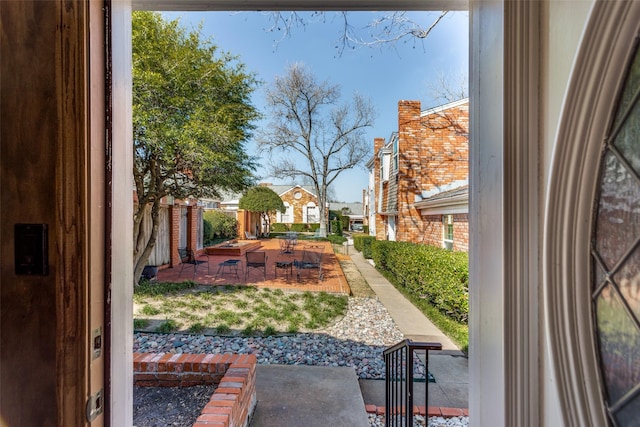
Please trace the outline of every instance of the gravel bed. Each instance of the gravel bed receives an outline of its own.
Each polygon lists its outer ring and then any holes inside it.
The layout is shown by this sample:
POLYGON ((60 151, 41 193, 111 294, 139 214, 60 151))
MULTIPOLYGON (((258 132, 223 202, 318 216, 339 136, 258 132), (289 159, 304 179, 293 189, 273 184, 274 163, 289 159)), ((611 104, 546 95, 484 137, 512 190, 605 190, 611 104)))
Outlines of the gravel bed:
POLYGON ((193 425, 215 390, 216 386, 212 385, 204 385, 189 387, 134 387, 133 394, 133 427, 155 427, 166 426, 189 427, 193 425))
MULTIPOLYGON (((382 353, 385 348, 405 339, 386 309, 376 298, 349 298, 348 310, 344 317, 331 326, 315 333, 302 333, 293 335, 273 337, 230 337, 178 334, 136 333, 134 337, 134 351, 143 352, 187 353, 224 353, 255 354, 259 364, 315 365, 320 366, 352 366, 361 379, 377 379, 384 378, 385 369, 382 353)), ((457 417, 451 418, 431 417, 425 427, 468 427, 468 417, 457 417)), ((371 427, 384 427, 384 417, 368 414, 371 427)), ((414 374, 415 378, 424 378, 425 371, 423 366, 417 365, 414 374)), ((414 419, 414 426, 425 426, 425 418, 417 415, 414 419)))
MULTIPOLYGON (((469 417, 454 417, 450 418, 434 417, 430 417, 428 420, 428 424, 425 424, 425 417, 419 415, 414 417, 413 427, 466 427, 469 423, 469 417)), ((371 427, 385 427, 385 417, 373 414, 369 414, 369 420, 371 427)), ((403 418, 402 422, 404 422, 403 418)))
MULTIPOLYGON (((259 364, 311 365, 316 366, 352 366, 360 378, 371 379, 384 378, 384 362, 382 353, 385 348, 398 342, 404 338, 386 309, 376 298, 350 298, 347 312, 344 317, 328 328, 314 333, 302 333, 293 335, 264 337, 230 337, 178 334, 136 333, 134 337, 134 351, 143 352, 187 353, 209 353, 214 354, 231 352, 241 354, 255 354, 259 364)), ((424 367, 417 365, 414 374, 419 378, 424 378, 424 367)))

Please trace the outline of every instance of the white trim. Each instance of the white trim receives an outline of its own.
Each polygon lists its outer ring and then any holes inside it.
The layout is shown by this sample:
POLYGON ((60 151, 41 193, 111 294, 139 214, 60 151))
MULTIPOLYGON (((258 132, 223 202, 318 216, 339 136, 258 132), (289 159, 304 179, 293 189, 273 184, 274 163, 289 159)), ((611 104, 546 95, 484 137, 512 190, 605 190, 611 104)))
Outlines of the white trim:
POLYGON ((113 215, 113 224, 111 245, 119 250, 113 251, 112 266, 112 281, 114 285, 112 297, 111 388, 110 413, 112 426, 132 426, 132 362, 133 333, 131 323, 132 315, 132 268, 130 256, 133 250, 131 191, 134 187, 131 176, 132 164, 132 135, 131 96, 132 92, 131 61, 131 10, 195 11, 200 10, 216 11, 299 10, 381 10, 412 10, 421 11, 468 10, 468 0, 307 0, 113 0, 112 4, 112 66, 114 103, 113 108, 113 204, 111 208, 113 215))
POLYGON ((469 0, 396 0, 392 1, 388 0, 281 0, 274 1, 261 0, 133 0, 135 10, 182 11, 230 11, 307 10, 312 11, 321 10, 376 11, 397 10, 432 11, 453 10, 463 11, 469 8, 469 0))
MULTIPOLYGON (((282 196, 292 191, 298 190, 302 190, 306 192, 312 196, 313 197, 317 198, 316 194, 315 194, 303 187, 299 185, 296 185, 279 194, 279 195, 282 199, 282 196)), ((299 200, 294 197, 292 196, 295 200, 299 200)))
POLYGON ((566 96, 552 166, 545 216, 544 255, 543 260, 545 280, 544 295, 547 308, 544 336, 548 338, 553 368, 558 378, 557 387, 566 426, 608 425, 603 405, 600 376, 596 361, 590 293, 590 246, 594 197, 603 142, 609 129, 609 121, 614 111, 620 86, 628 69, 628 61, 635 47, 634 40, 640 30, 640 2, 595 2, 582 42, 580 51, 574 66, 572 81, 566 96))
POLYGON ((503 340, 506 327, 505 309, 504 244, 505 234, 503 224, 504 195, 503 190, 504 173, 503 142, 504 92, 503 81, 505 61, 504 54, 505 36, 504 32, 505 20, 504 11, 505 1, 478 0, 470 2, 470 56, 469 159, 470 210, 469 283, 470 326, 469 343, 469 410, 473 426, 507 426, 505 415, 506 405, 505 348, 503 340))
POLYGON ((469 103, 469 98, 465 98, 463 99, 451 102, 425 110, 421 111, 420 116, 421 118, 430 115, 442 112, 469 103))
POLYGON ((469 209, 468 203, 465 203, 457 205, 448 204, 446 205, 432 207, 428 208, 424 208, 420 209, 420 213, 421 217, 438 215, 457 214, 468 214, 469 209))
POLYGON ((133 331, 132 327, 133 311, 133 268, 131 255, 133 251, 133 230, 132 226, 133 210, 131 192, 133 185, 132 172, 133 168, 132 115, 132 91, 131 4, 127 1, 111 1, 112 71, 113 82, 112 163, 112 227, 110 239, 112 259, 111 299, 110 390, 110 426, 129 426, 133 424, 133 331))

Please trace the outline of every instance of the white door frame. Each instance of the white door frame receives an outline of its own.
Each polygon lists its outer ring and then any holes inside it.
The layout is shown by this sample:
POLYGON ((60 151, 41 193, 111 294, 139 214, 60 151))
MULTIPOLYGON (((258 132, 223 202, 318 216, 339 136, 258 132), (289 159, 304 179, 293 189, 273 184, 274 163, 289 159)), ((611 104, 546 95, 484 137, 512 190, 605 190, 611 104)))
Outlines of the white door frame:
MULTIPOLYGON (((509 59, 514 68, 537 64, 536 56, 528 56, 537 46, 526 37, 517 37, 523 28, 535 36, 539 2, 518 2, 477 0, 470 3, 471 46, 470 103, 471 157, 470 195, 471 239, 470 245, 471 365, 470 411, 473 425, 533 425, 539 411, 539 361, 526 355, 539 353, 537 289, 534 285, 538 280, 538 212, 537 145, 530 145, 537 132, 535 111, 528 111, 534 101, 524 103, 519 96, 533 94, 538 81, 536 69, 532 69, 531 84, 518 80, 505 82, 505 55, 515 55, 509 59), (522 216, 522 202, 530 209, 531 214, 522 216), (516 132, 516 123, 524 126, 525 132, 516 132), (529 231, 512 234, 507 231, 522 229, 529 231), (531 152, 523 151, 519 147, 531 147, 531 152), (476 148, 482 140, 482 150, 476 148)), ((113 79, 114 110, 113 115, 114 143, 113 149, 114 213, 112 246, 124 249, 113 253, 112 369, 111 418, 111 426, 131 425, 132 306, 130 249, 132 245, 131 225, 131 171, 132 166, 131 133, 131 0, 114 0, 112 13, 113 79)), ((140 9, 185 10, 267 10, 273 9, 340 10, 418 10, 467 9, 467 2, 455 0, 354 0, 283 0, 277 3, 264 0, 239 1, 171 0, 138 0, 133 4, 140 9)))

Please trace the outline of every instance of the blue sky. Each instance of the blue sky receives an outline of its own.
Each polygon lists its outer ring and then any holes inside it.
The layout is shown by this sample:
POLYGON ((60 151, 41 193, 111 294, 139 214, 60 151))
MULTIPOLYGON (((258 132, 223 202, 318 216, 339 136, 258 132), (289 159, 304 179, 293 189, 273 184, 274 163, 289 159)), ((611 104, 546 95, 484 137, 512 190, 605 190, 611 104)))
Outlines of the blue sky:
MULTIPOLYGON (((373 156, 373 138, 378 137, 388 138, 397 128, 397 104, 399 100, 421 100, 423 109, 439 105, 431 96, 429 85, 439 74, 451 75, 456 82, 468 69, 468 12, 448 13, 425 40, 415 43, 413 38, 377 48, 362 47, 339 54, 335 47, 343 27, 341 19, 331 12, 325 13, 325 21, 294 28, 291 37, 282 38, 282 33, 266 31, 271 25, 268 15, 255 12, 178 12, 163 14, 169 19, 179 18, 182 25, 189 29, 203 23, 203 35, 212 37, 214 43, 222 49, 239 56, 239 60, 264 83, 253 95, 254 105, 264 112, 264 91, 277 75, 283 75, 287 66, 296 62, 303 62, 320 81, 326 80, 341 86, 343 101, 356 92, 372 100, 378 115, 374 125, 366 134, 373 156)), ((366 169, 357 167, 340 175, 332 190, 336 201, 353 202, 362 200, 362 190, 367 187, 368 177, 366 169)), ((379 14, 372 12, 349 12, 349 23, 365 35, 366 25, 379 14)), ((431 23, 438 13, 411 13, 414 21, 431 23)), ((259 169, 257 173, 261 180, 278 184, 291 184, 266 175, 265 170, 259 169)), ((247 147, 252 155, 261 156, 252 142, 247 147)), ((269 122, 266 118, 257 123, 258 127, 269 122)))

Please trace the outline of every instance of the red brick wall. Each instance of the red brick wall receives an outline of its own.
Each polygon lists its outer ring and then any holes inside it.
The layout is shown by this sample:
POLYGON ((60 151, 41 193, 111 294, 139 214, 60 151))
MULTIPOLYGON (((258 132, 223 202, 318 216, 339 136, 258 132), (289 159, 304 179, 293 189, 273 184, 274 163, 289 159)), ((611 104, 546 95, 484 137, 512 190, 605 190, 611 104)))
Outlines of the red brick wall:
POLYGON ((170 229, 170 268, 181 264, 181 260, 178 251, 180 236, 180 225, 181 205, 173 205, 169 207, 169 213, 171 222, 170 229))
POLYGON ((442 215, 431 215, 429 216, 423 216, 422 219, 423 219, 424 229, 422 243, 433 246, 438 247, 443 247, 443 230, 442 215))
POLYGON ((220 354, 176 354, 154 353, 134 353, 134 385, 139 386, 184 387, 203 384, 217 384, 218 387, 196 421, 195 426, 219 425, 232 426, 243 426, 248 424, 249 419, 255 408, 257 402, 256 393, 256 355, 220 354))
POLYGON ((198 218, 198 210, 202 208, 191 204, 190 206, 187 207, 187 222, 188 226, 187 233, 187 249, 192 250, 196 253, 198 252, 197 243, 197 238, 198 226, 197 222, 198 218))
POLYGON ((398 144, 399 148, 398 187, 398 219, 396 225, 396 237, 397 241, 421 242, 424 228, 420 213, 414 205, 424 191, 432 191, 454 182, 468 180, 468 103, 463 105, 421 117, 420 101, 398 101, 398 144))
POLYGON ((453 251, 459 251, 468 252, 469 246, 469 223, 468 214, 454 214, 454 240, 453 251))
MULTIPOLYGON (((318 209, 318 215, 319 213, 319 209, 318 198, 302 188, 297 188, 295 187, 280 196, 283 202, 288 204, 293 207, 293 223, 303 223, 303 210, 306 209, 308 203, 313 202, 318 209), (298 200, 293 196, 297 192, 301 192, 301 196, 298 200)), ((277 216, 273 215, 270 220, 272 224, 276 222, 277 216)), ((328 212, 324 213, 328 215, 328 212)))
MULTIPOLYGON (((443 237, 444 229, 442 215, 431 215, 422 217, 424 228, 422 243, 438 247, 443 247, 443 237)), ((453 214, 454 230, 453 251, 459 251, 468 252, 469 242, 469 231, 468 214, 453 214)))

